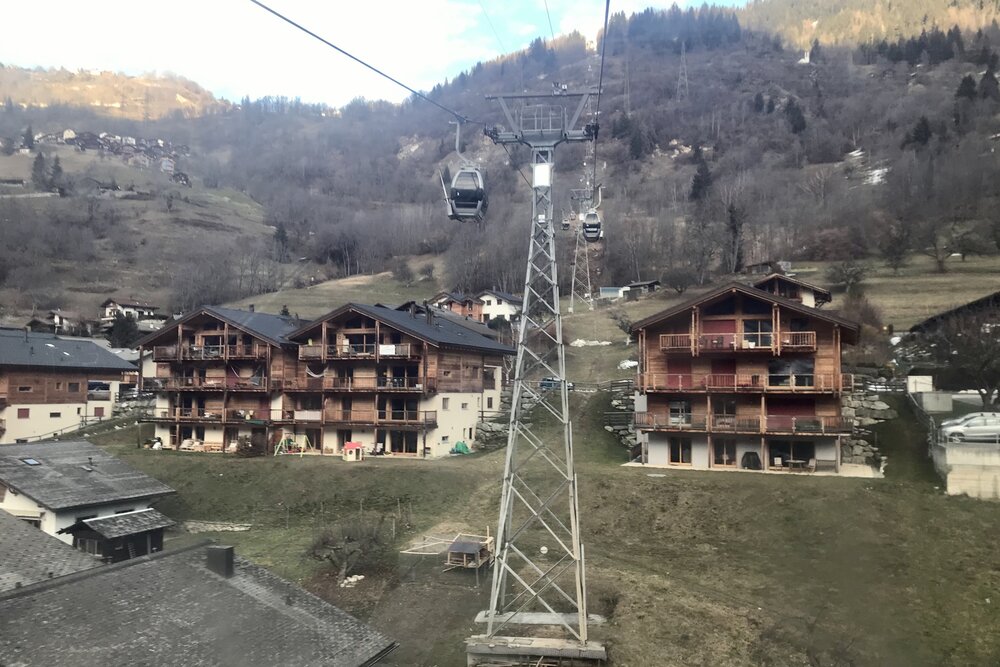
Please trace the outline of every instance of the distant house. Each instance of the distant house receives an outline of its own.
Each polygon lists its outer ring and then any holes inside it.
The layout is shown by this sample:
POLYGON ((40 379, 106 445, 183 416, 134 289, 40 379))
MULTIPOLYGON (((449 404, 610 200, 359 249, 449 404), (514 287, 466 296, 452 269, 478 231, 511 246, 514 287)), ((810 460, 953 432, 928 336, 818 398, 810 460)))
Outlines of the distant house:
POLYGON ((169 174, 173 174, 175 170, 175 161, 168 157, 162 157, 159 161, 159 168, 161 172, 169 174))
POLYGON ((171 488, 85 441, 64 441, 0 446, 0 508, 70 545, 111 562, 115 562, 162 549, 162 531, 174 523, 150 507, 153 502, 175 491, 171 488))
POLYGON ((743 273, 746 275, 767 275, 775 273, 785 274, 790 270, 791 266, 789 262, 783 261, 771 260, 748 265, 744 266, 743 273))
POLYGON ((175 183, 188 187, 192 185, 189 176, 183 172, 177 171, 173 173, 171 180, 175 183))
POLYGON ((479 292, 476 297, 481 303, 482 322, 488 322, 494 319, 501 319, 509 321, 513 321, 517 319, 521 311, 522 299, 515 295, 497 290, 492 289, 479 292))
POLYGON ((159 307, 143 301, 131 300, 119 300, 110 298, 101 304, 100 308, 102 310, 100 319, 102 324, 111 325, 119 314, 120 315, 138 321, 145 320, 157 317, 157 313, 159 307))
POLYGON ((631 293, 646 294, 653 293, 658 290, 661 285, 660 280, 648 280, 646 281, 639 281, 631 283, 625 286, 625 289, 631 293))
POLYGON ((758 289, 779 296, 799 302, 806 306, 819 308, 832 301, 832 295, 829 290, 780 273, 773 273, 753 281, 752 285, 758 289))
POLYGON ((86 420, 112 417, 115 397, 126 374, 135 373, 136 367, 91 341, 65 339, 52 334, 31 332, 17 329, 0 329, 0 443, 24 441, 30 438, 46 437, 77 428, 86 420))
POLYGON ((86 335, 92 333, 95 324, 74 311, 55 310, 49 310, 44 318, 34 318, 28 322, 28 326, 33 332, 55 333, 69 333, 75 335, 86 335))
POLYGON ((149 168, 151 165, 151 159, 145 153, 137 152, 127 159, 128 164, 135 167, 142 168, 149 168))
POLYGON ((924 334, 933 332, 950 320, 966 316, 975 315, 989 311, 1000 310, 1000 290, 934 315, 912 326, 910 332, 916 334, 924 334))
POLYGON ((448 310, 464 317, 469 317, 478 321, 482 321, 483 313, 483 302, 476 297, 464 295, 459 293, 443 292, 436 295, 432 298, 431 303, 436 306, 443 309, 448 310))
POLYGON ((18 530, 14 539, 0 526, 0 664, 81 667, 109 664, 210 665, 325 667, 359 667, 377 664, 398 647, 393 640, 332 605, 264 569, 236 556, 232 548, 199 544, 180 550, 159 553, 111 566, 93 567, 54 545, 46 535, 18 530), (42 556, 51 567, 37 566, 42 556), (67 649, 68 642, 79 645, 75 650, 67 649))
POLYGON ((599 287, 598 299, 615 300, 622 298, 625 292, 625 288, 621 287, 599 287))

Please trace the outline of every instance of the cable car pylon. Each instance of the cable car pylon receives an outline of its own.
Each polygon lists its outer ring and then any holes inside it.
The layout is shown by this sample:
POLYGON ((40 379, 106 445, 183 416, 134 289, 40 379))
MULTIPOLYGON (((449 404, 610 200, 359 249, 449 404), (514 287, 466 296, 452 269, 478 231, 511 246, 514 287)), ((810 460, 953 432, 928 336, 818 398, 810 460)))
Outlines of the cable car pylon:
POLYGON ((520 319, 511 410, 489 608, 477 616, 477 622, 486 622, 486 632, 466 639, 468 665, 536 665, 543 659, 589 663, 607 660, 604 645, 589 639, 588 624, 595 621, 587 614, 584 548, 580 538, 578 490, 569 407, 559 290, 552 191, 555 147, 562 143, 592 141, 598 132, 596 122, 575 130, 588 98, 597 91, 574 92, 558 89, 555 93, 486 96, 500 105, 509 128, 490 127, 484 131, 496 144, 524 144, 531 150, 533 196, 522 315, 520 319), (550 631, 517 632, 517 628, 526 625, 549 626, 550 631), (560 101, 579 98, 571 114, 560 101), (544 100, 549 104, 527 104, 528 100, 544 100), (533 406, 530 421, 525 411, 529 404, 533 406), (514 102, 523 105, 517 110, 510 108, 514 102))

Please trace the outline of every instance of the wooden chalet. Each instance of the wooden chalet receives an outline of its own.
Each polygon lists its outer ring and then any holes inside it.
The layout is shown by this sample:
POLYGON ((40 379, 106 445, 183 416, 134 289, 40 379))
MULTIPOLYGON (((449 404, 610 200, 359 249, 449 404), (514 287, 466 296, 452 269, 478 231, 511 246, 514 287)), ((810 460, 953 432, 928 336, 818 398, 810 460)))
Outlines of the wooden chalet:
POLYGON ((763 291, 802 303, 804 305, 815 308, 819 308, 832 301, 832 295, 829 290, 781 273, 773 273, 753 282, 752 286, 763 291))
POLYGON ((841 372, 841 345, 857 343, 859 325, 795 300, 739 283, 731 283, 633 324, 640 352, 635 422, 642 441, 642 462, 650 464, 707 469, 819 470, 840 471, 840 439, 852 432, 852 421, 841 416, 840 396, 852 388, 852 377, 841 372))

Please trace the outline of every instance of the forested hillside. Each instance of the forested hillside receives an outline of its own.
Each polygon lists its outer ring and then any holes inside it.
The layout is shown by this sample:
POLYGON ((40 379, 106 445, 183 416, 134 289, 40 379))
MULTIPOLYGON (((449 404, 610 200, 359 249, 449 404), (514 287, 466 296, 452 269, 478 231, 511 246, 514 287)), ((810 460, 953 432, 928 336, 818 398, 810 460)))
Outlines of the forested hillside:
MULTIPOLYGON (((597 84, 602 46, 607 42, 598 149, 598 180, 604 185, 605 247, 593 271, 598 285, 661 277, 679 289, 725 275, 755 261, 820 259, 904 265, 911 253, 928 254, 946 271, 953 253, 997 253, 1000 242, 995 144, 1000 93, 995 73, 1000 32, 995 25, 973 30, 974 20, 921 28, 894 38, 844 46, 813 46, 808 63, 784 35, 740 25, 767 9, 804 21, 810 4, 761 1, 742 14, 714 8, 614 15, 595 53, 577 33, 547 43, 537 39, 528 50, 477 66, 430 91, 431 98, 475 120, 464 127, 465 153, 487 169, 492 204, 484 226, 463 225, 446 220, 437 172, 456 164, 450 116, 420 99, 397 105, 356 100, 337 112, 284 99, 245 100, 233 109, 201 117, 135 121, 68 108, 8 108, 0 113, 0 137, 18 137, 29 124, 38 132, 74 129, 163 137, 191 148, 181 164, 198 188, 239 190, 260 204, 273 238, 261 260, 280 274, 326 278, 399 269, 401 255, 443 255, 442 285, 468 291, 493 286, 516 291, 523 276, 529 191, 521 177, 529 156, 523 148, 506 153, 482 135, 483 124, 501 123, 501 114, 485 93, 551 90, 555 81, 574 87, 597 84)), ((206 272, 202 256, 226 256, 232 240, 221 234, 200 240, 197 253, 181 253, 168 266, 151 268, 176 302, 230 300, 274 281, 245 282, 206 272), (200 296, 189 293, 200 276, 205 289, 200 296)), ((566 144, 557 150, 557 208, 570 210, 569 188, 578 187, 592 147, 566 144)), ((884 6, 905 27, 910 11, 884 6)), ((65 188, 67 197, 86 197, 82 189, 65 188)))

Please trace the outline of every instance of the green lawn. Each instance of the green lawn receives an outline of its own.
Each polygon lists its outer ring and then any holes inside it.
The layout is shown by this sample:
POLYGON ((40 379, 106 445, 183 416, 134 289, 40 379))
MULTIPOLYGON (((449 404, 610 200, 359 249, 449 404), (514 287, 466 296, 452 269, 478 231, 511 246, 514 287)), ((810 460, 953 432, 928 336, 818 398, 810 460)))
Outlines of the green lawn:
MULTIPOLYGON (((996 504, 945 496, 925 457, 924 435, 903 408, 903 418, 877 427, 878 444, 890 459, 885 480, 650 470, 619 467, 626 455, 602 427, 601 413, 609 407, 606 394, 572 396, 584 539, 588 555, 588 580, 592 611, 610 615, 610 623, 598 633, 607 640, 613 665, 993 665, 1000 654, 1000 525, 996 504)), ((135 450, 134 437, 120 431, 102 444, 180 491, 162 507, 173 517, 255 522, 251 532, 218 536, 247 556, 307 586, 393 635, 403 645, 389 665, 458 664, 462 658, 461 639, 474 630, 470 617, 484 605, 484 589, 463 573, 442 573, 434 558, 401 557, 397 572, 371 578, 357 589, 337 589, 319 564, 302 556, 313 535, 325 522, 363 510, 413 518, 398 523, 401 542, 430 529, 481 531, 495 522, 503 452, 430 462, 370 460, 358 465, 317 458, 242 459, 212 455, 135 450)))

